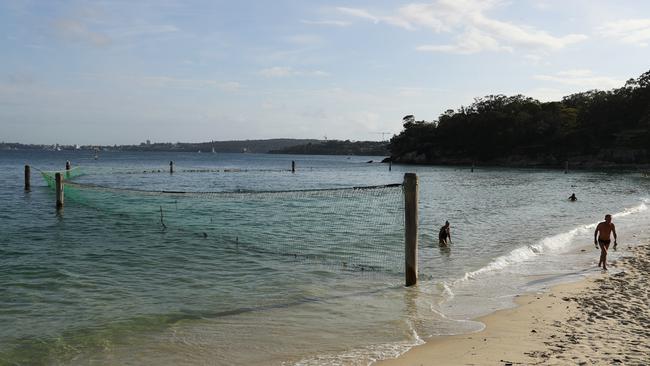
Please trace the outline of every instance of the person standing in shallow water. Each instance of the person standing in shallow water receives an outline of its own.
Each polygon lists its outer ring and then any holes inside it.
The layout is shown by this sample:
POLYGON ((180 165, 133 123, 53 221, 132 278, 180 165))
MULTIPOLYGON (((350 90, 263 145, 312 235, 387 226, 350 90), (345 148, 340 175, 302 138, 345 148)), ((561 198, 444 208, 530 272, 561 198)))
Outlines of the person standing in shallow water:
POLYGON ((613 235, 614 241, 614 250, 616 250, 617 244, 617 233, 616 235, 615 225, 611 222, 612 216, 608 213, 605 217, 605 221, 598 224, 594 233, 594 243, 596 247, 601 249, 601 253, 599 262, 598 266, 603 268, 603 270, 607 270, 606 262, 608 249, 611 242, 610 236, 613 235))
POLYGON ((568 198, 571 201, 577 201, 577 196, 576 198, 575 193, 571 193, 573 194, 568 198))
POLYGON ((450 225, 449 221, 446 221, 444 226, 441 227, 439 233, 439 244, 442 245, 446 246, 451 243, 450 229, 450 225))

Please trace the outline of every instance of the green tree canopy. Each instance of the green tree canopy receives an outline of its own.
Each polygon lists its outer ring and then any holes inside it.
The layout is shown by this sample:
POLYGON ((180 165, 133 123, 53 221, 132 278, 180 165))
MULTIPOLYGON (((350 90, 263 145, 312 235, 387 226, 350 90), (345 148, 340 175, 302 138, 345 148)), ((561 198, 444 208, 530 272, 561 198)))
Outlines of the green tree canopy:
POLYGON ((578 156, 589 156, 593 159, 632 162, 648 162, 647 148, 650 144, 650 70, 637 78, 628 80, 623 87, 608 91, 592 90, 565 96, 561 101, 543 102, 521 95, 490 95, 475 99, 471 105, 445 111, 434 122, 416 121, 412 114, 403 118, 403 131, 391 139, 390 147, 393 160, 407 162, 442 163, 509 160, 514 158, 555 162, 578 156))

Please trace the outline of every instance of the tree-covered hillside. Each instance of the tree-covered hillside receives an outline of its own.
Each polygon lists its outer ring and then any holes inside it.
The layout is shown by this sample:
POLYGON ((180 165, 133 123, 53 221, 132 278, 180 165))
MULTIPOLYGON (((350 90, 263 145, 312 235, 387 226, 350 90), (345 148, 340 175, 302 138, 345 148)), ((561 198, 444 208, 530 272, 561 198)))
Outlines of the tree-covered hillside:
POLYGON ((593 166, 622 163, 637 164, 650 162, 650 75, 649 70, 636 79, 629 79, 623 87, 608 91, 593 90, 564 97, 562 101, 544 102, 520 95, 512 96, 492 95, 476 99, 472 105, 455 110, 447 110, 434 122, 415 121, 412 115, 404 118, 404 131, 392 138, 390 147, 393 160, 399 162, 445 164, 469 163, 473 161, 496 164, 549 165, 561 164, 566 160, 578 165, 593 166))

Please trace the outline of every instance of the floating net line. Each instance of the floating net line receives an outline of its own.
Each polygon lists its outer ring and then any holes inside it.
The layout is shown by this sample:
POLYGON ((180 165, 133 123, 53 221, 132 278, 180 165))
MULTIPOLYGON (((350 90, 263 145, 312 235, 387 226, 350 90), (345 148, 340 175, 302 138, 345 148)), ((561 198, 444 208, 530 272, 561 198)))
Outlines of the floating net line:
POLYGON ((302 190, 213 192, 159 191, 112 187, 66 181, 64 190, 66 201, 72 201, 124 219, 147 222, 160 228, 163 232, 180 234, 188 240, 206 240, 214 242, 221 250, 245 251, 252 255, 272 255, 280 259, 332 266, 351 271, 376 271, 402 273, 404 264, 404 204, 401 184, 342 188, 302 190))
MULTIPOLYGON (((227 168, 229 167, 219 168, 193 167, 179 167, 175 166, 172 174, 187 173, 237 173, 260 172, 291 172, 291 169, 259 169, 237 168, 227 168)), ((170 174, 169 168, 146 167, 141 169, 113 169, 110 171, 104 172, 109 174, 132 175, 161 174, 170 174)))

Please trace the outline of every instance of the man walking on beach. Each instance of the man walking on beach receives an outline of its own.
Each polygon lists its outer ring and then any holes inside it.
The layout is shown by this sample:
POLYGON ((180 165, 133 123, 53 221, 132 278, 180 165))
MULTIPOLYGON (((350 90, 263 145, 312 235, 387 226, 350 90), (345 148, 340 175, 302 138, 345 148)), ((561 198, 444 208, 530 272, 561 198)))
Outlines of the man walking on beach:
POLYGON ((611 221, 612 217, 609 213, 605 217, 605 221, 598 224, 594 233, 594 243, 598 249, 599 245, 601 250, 600 260, 598 266, 603 268, 603 270, 607 270, 606 261, 607 254, 610 243, 611 242, 610 235, 613 234, 614 240, 614 250, 616 250, 617 244, 617 236, 615 226, 611 221))

